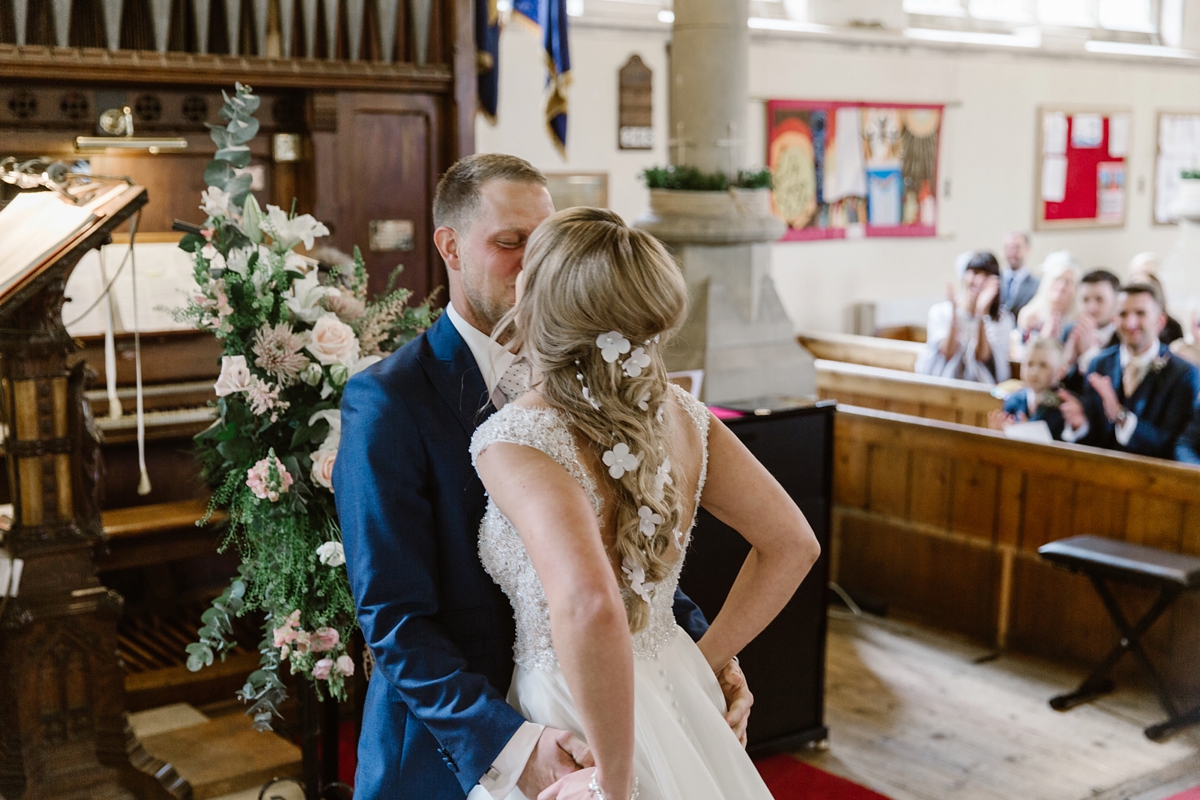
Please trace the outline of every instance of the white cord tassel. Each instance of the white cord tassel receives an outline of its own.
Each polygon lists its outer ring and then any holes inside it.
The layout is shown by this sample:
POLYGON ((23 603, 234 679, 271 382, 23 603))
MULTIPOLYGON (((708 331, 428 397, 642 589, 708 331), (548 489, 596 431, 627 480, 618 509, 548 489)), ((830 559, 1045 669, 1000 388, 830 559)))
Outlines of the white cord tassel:
POLYGON ((152 489, 145 461, 145 435, 142 375, 142 364, 140 344, 140 327, 138 315, 138 287, 135 250, 136 221, 131 225, 130 248, 130 260, 132 287, 134 343, 135 356, 136 406, 137 440, 140 477, 137 493, 142 496, 149 494, 152 489))
POLYGON ((111 292, 108 287, 108 279, 106 267, 106 248, 102 247, 99 252, 101 280, 106 295, 104 316, 105 326, 104 350, 106 384, 108 403, 108 418, 113 419, 118 419, 122 417, 123 413, 117 390, 116 356, 114 332, 115 326, 113 301, 111 292))

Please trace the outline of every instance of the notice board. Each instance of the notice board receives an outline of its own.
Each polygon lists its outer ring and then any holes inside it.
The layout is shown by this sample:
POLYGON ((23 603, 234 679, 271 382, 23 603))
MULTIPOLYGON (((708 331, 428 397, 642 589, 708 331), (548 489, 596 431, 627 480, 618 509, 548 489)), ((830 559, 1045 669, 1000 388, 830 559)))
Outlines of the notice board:
POLYGON ((1131 132, 1131 113, 1126 110, 1107 111, 1052 108, 1043 108, 1039 111, 1036 195, 1034 228, 1040 230, 1068 228, 1122 227, 1125 220, 1127 192, 1126 158, 1129 152, 1131 132))
POLYGON ((935 236, 938 210, 937 173, 943 106, 884 102, 772 100, 767 102, 767 161, 773 177, 773 204, 775 213, 789 223, 785 241, 887 236, 935 236))

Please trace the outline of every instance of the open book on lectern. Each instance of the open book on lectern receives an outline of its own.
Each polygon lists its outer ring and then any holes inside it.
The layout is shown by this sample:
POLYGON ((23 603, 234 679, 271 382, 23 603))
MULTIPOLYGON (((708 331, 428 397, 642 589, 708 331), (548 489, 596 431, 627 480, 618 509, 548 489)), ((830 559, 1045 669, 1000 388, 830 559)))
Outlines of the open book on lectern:
POLYGON ((84 203, 76 204, 54 191, 33 191, 20 193, 0 211, 0 304, 16 289, 71 250, 110 217, 117 215, 130 201, 145 190, 123 181, 112 181, 91 187, 92 196, 84 203))

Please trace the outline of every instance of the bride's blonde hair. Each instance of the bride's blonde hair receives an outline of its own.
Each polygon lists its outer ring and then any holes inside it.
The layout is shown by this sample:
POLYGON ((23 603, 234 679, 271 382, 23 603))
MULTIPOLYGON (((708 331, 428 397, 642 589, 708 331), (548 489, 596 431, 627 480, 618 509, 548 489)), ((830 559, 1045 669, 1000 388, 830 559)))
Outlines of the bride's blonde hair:
MULTIPOLYGON (((648 233, 628 227, 615 213, 596 208, 573 208, 555 214, 540 225, 529 239, 524 258, 525 287, 521 300, 497 326, 496 337, 512 336, 512 348, 527 355, 541 379, 537 387, 550 405, 566 415, 575 431, 600 455, 623 443, 637 459, 637 467, 614 479, 609 472, 596 477, 610 483, 617 552, 622 564, 621 585, 628 588, 639 566, 644 572, 643 582, 656 584, 666 577, 679 552, 673 547, 682 518, 682 498, 677 485, 669 480, 668 443, 668 380, 660 352, 671 334, 684 324, 688 294, 680 270, 661 244, 648 233), (607 362, 596 340, 614 331, 629 341, 628 351, 607 362), (650 536, 643 534, 643 515, 661 517, 650 536), (641 347, 650 362, 637 373, 643 358, 629 362, 641 347)), ((623 591, 630 628, 634 633, 646 626, 649 616, 647 604, 634 591, 623 591)))

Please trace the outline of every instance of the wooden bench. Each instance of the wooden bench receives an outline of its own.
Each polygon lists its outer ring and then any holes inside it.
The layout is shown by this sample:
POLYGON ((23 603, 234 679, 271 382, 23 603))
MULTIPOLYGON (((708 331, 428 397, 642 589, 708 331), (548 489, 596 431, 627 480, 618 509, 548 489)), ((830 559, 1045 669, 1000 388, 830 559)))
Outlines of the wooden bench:
POLYGON ((1091 581, 1120 635, 1119 639, 1101 662, 1076 690, 1052 698, 1049 705, 1056 710, 1064 711, 1113 691, 1114 684, 1109 675, 1124 655, 1128 652, 1135 657, 1150 680, 1168 717, 1166 721, 1147 727, 1144 732, 1151 740, 1162 741, 1187 727, 1200 723, 1200 705, 1187 712, 1181 712, 1172 692, 1167 688, 1140 642, 1142 637, 1183 592, 1200 589, 1200 558, 1091 535, 1082 535, 1052 542, 1042 546, 1038 552, 1047 561, 1086 577, 1091 581), (1113 582, 1142 585, 1158 591, 1158 597, 1134 624, 1130 623, 1110 587, 1113 582))
POLYGON ((904 371, 913 372, 917 358, 923 347, 921 343, 849 334, 822 332, 803 332, 797 335, 797 341, 819 359, 904 371))
MULTIPOLYGON (((834 578, 844 588, 940 627, 1006 647, 1054 659, 1095 664, 1111 646, 1106 609, 1085 578, 1055 569, 1037 555, 1038 547, 1065 535, 1088 534, 1200 557, 1200 470, 1171 462, 1064 444, 1038 444, 1013 441, 994 431, 841 405, 835 427, 835 487, 832 566, 834 578)), ((1200 692, 1200 678, 1193 665, 1200 661, 1200 592, 1181 597, 1147 641, 1170 682, 1200 692)), ((1123 603, 1152 603, 1153 591, 1124 585, 1115 593, 1123 603)))
POLYGON ((101 572, 162 563, 213 554, 220 541, 220 529, 228 514, 222 510, 215 511, 208 526, 199 527, 195 524, 207 513, 208 501, 202 498, 108 510, 100 514, 107 540, 107 552, 96 555, 97 570, 101 572))
POLYGON ((819 359, 815 362, 818 394, 821 399, 835 399, 838 403, 987 428, 989 411, 1003 408, 1003 402, 992 395, 992 387, 965 381, 938 378, 890 369, 819 359))

